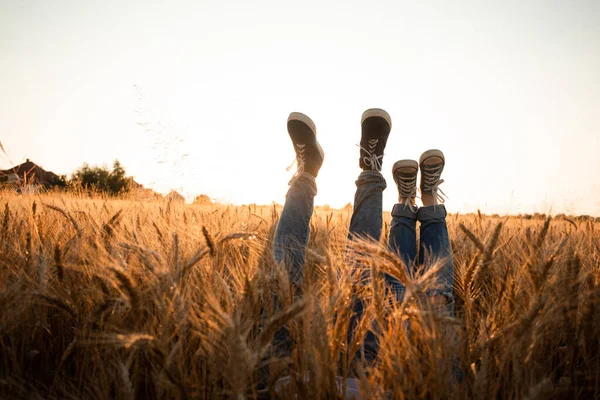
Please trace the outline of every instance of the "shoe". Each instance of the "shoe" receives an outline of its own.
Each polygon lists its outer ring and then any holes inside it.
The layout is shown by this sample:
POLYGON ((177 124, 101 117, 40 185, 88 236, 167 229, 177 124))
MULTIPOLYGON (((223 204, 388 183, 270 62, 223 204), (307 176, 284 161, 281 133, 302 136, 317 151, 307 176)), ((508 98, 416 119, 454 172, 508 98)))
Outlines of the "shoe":
POLYGON ((336 384, 340 395, 343 389, 345 394, 345 398, 349 400, 360 400, 361 398, 359 386, 359 381, 355 378, 346 378, 346 387, 344 391, 343 383, 343 377, 337 376, 336 379, 336 384))
POLYGON ((363 114, 361 118, 361 131, 360 152, 359 165, 362 170, 372 170, 381 171, 384 151, 391 128, 391 117, 387 112, 381 109, 368 109, 363 114))
POLYGON ((445 163, 445 157, 441 150, 434 149, 426 151, 422 154, 419 161, 419 165, 421 172, 420 190, 422 195, 424 194, 433 195, 434 206, 444 202, 444 197, 445 195, 439 187, 445 180, 440 179, 445 163))
POLYGON ((416 160, 400 160, 393 164, 392 174, 398 188, 399 196, 399 202, 404 204, 405 208, 407 205, 413 213, 415 210, 413 204, 416 197, 417 189, 417 180, 419 165, 416 160))
MULTIPOLYGON (((346 400, 361 400, 359 385, 359 381, 355 378, 347 378, 345 389, 343 385, 343 377, 337 376, 335 379, 338 392, 341 395, 344 390, 346 400)), ((281 378, 276 381, 273 388, 275 393, 281 396, 285 394, 289 389, 291 385, 291 378, 289 375, 281 378)), ((268 388, 257 391, 260 398, 267 398, 266 396, 270 394, 268 388)), ((304 375, 303 384, 311 384, 308 375, 304 375)), ((296 394, 295 398, 297 398, 296 394)))
POLYGON ((316 127, 313 121, 307 116, 301 113, 293 112, 289 116, 287 122, 288 132, 293 143, 296 156, 297 171, 295 177, 300 176, 304 171, 316 178, 324 160, 324 153, 316 138, 316 127))

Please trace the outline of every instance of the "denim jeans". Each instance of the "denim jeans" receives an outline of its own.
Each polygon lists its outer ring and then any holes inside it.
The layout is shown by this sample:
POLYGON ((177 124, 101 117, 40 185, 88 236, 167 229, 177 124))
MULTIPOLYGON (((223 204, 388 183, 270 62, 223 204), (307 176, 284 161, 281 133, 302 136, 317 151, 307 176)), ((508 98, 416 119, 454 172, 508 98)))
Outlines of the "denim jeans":
MULTIPOLYGON (((441 313, 448 316, 454 316, 453 286, 454 282, 454 270, 451 255, 451 248, 445 218, 447 214, 444 205, 423 207, 413 211, 403 204, 396 204, 393 209, 388 244, 388 249, 394 251, 406 264, 409 275, 413 276, 417 267, 426 263, 430 265, 438 260, 444 263, 437 273, 435 288, 428 295, 443 295, 446 301, 441 313), (417 253, 416 222, 420 221, 420 233, 419 260, 416 259, 417 253)), ((364 171, 358 176, 353 212, 348 235, 348 244, 354 236, 369 237, 377 242, 380 238, 382 227, 382 193, 386 186, 384 177, 378 171, 364 171)), ((373 361, 379 350, 374 332, 369 330, 364 342, 365 357, 367 362, 373 361)), ((406 289, 400 281, 388 274, 384 274, 385 283, 390 289, 398 302, 403 301, 406 289)), ((360 299, 355 299, 353 306, 354 316, 348 336, 350 341, 355 327, 362 316, 364 306, 360 299)), ((362 268, 358 264, 355 268, 362 268)))
POLYGON ((274 257, 276 262, 285 265, 289 274, 291 283, 298 287, 302 284, 304 277, 305 256, 310 232, 310 219, 313 213, 314 205, 314 198, 317 193, 315 178, 304 171, 297 179, 293 180, 287 193, 285 202, 274 237, 274 257))
MULTIPOLYGON (((442 205, 422 207, 414 212, 402 204, 396 204, 393 209, 388 248, 396 252, 407 265, 409 274, 414 274, 416 266, 441 260, 444 264, 438 271, 435 289, 429 295, 443 295, 446 300, 443 314, 450 316, 454 315, 453 285, 454 281, 454 270, 446 221, 446 208, 442 205), (419 259, 417 259, 416 221, 420 221, 420 234, 419 259)), ((274 243, 274 256, 276 261, 283 264, 288 270, 292 284, 300 286, 303 280, 306 248, 310 232, 310 220, 314 206, 314 197, 317 193, 315 178, 304 173, 291 183, 275 234, 274 243)), ((357 179, 353 210, 348 235, 348 243, 355 237, 368 237, 379 241, 382 229, 382 202, 383 192, 387 185, 381 173, 377 171, 362 171, 357 179)), ((387 285, 395 295, 397 301, 403 301, 406 288, 396 279, 386 274, 384 278, 387 285)), ((365 347, 370 347, 371 358, 375 356, 377 351, 376 341, 371 331, 365 341, 365 347)), ((355 323, 351 323, 350 338, 353 334, 352 327, 361 317, 364 305, 359 301, 354 304, 355 323)))
MULTIPOLYGON (((388 244, 389 249, 395 251, 408 267, 408 273, 413 277, 416 267, 424 265, 432 265, 438 262, 443 263, 437 272, 435 288, 427 292, 429 296, 441 296, 445 299, 446 309, 442 312, 447 316, 454 316, 454 299, 453 295, 454 277, 454 270, 451 247, 445 218, 447 213, 444 205, 437 205, 418 208, 416 212, 411 211, 408 207, 402 204, 396 204, 392 211, 392 219, 388 244), (420 236, 418 261, 416 259, 416 221, 420 221, 420 236)), ((404 286, 394 278, 388 276, 387 281, 399 301, 403 300, 405 292, 404 286)))
MULTIPOLYGON (((453 315, 453 296, 454 270, 450 242, 445 219, 447 214, 445 207, 441 205, 422 207, 413 212, 410 208, 402 204, 396 204, 393 208, 388 244, 388 248, 396 252, 406 265, 410 276, 414 275, 416 267, 425 263, 429 265, 442 260, 442 265, 438 272, 436 289, 429 294, 445 296, 449 308, 446 315, 453 315), (416 221, 420 221, 420 235, 419 258, 417 261, 416 221)), ((350 241, 354 236, 369 237, 376 241, 380 239, 382 227, 382 193, 386 186, 385 179, 378 171, 363 171, 356 182, 357 187, 348 237, 350 241)), ((396 279, 386 274, 384 278, 387 284, 396 295, 396 301, 402 301, 405 293, 405 287, 396 279)))

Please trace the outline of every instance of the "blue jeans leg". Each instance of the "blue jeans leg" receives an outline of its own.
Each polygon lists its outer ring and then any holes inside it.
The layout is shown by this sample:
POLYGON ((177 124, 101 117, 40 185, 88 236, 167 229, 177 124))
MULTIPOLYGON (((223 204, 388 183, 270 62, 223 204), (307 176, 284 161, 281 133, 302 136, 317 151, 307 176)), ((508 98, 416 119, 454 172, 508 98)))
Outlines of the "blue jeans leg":
MULTIPOLYGON (((391 215, 392 217, 388 245, 388 249, 396 253, 406 266, 408 274, 412 274, 416 259, 416 230, 417 212, 411 210, 408 206, 399 203, 394 205, 391 215)), ((386 275, 385 279, 387 284, 395 295, 396 301, 400 302, 403 300, 406 289, 402 283, 393 277, 386 275)))
POLYGON ((362 171, 356 182, 357 189, 355 194, 353 212, 350 223, 348 238, 351 239, 356 236, 369 237, 379 241, 382 228, 382 192, 387 186, 385 180, 380 172, 376 171, 362 171))
POLYGON ((291 183, 275 234, 274 241, 274 258, 279 263, 283 263, 288 271, 291 283, 298 287, 302 284, 304 273, 305 256, 310 232, 310 219, 313 213, 314 205, 314 198, 317 193, 316 179, 308 173, 303 173, 291 183))
MULTIPOLYGON (((382 224, 382 192, 387 187, 386 182, 381 173, 377 171, 362 171, 356 182, 357 189, 355 194, 353 212, 350 223, 348 238, 348 245, 354 237, 363 237, 370 238, 377 241, 381 236, 382 224)), ((364 304, 360 298, 355 297, 352 304, 353 312, 353 316, 350 322, 350 328, 348 334, 348 343, 352 342, 356 327, 363 315, 364 304)), ((378 347, 376 337, 370 329, 364 341, 364 349, 366 361, 370 362, 374 360, 377 354, 378 347)), ((364 271, 361 266, 354 263, 354 269, 353 273, 360 274, 359 279, 364 282, 368 277, 368 271, 364 271)))
MULTIPOLYGON (((419 263, 431 266, 440 261, 442 265, 438 272, 436 278, 436 288, 429 293, 429 297, 434 296, 441 296, 445 300, 440 306, 436 307, 438 312, 445 316, 454 317, 454 297, 453 293, 454 277, 454 268, 452 256, 452 251, 446 221, 447 212, 444 205, 437 205, 419 208, 417 218, 421 225, 420 230, 419 263)), ((453 383, 460 382, 464 379, 464 374, 461 369, 458 357, 454 355, 451 360, 452 366, 452 379, 453 383)), ((458 339, 456 333, 452 327, 446 326, 444 329, 444 335, 446 339, 456 342, 458 339)))
MULTIPOLYGON (((275 232, 273 254, 276 262, 284 265, 289 275, 290 281, 295 288, 295 292, 299 293, 298 289, 302 284, 304 277, 305 256, 310 232, 310 219, 313 213, 314 203, 314 198, 317 193, 316 181, 314 177, 308 173, 304 173, 292 182, 286 196, 286 200, 275 232)), ((288 327, 282 327, 274 334, 274 349, 276 354, 280 356, 290 356, 292 351, 292 343, 288 327)), ((279 301, 274 298, 276 305, 279 301)))
POLYGON ((425 263, 430 266, 437 262, 443 263, 436 276, 436 287, 430 295, 442 295, 446 300, 444 308, 439 311, 448 316, 454 316, 454 298, 453 294, 454 276, 454 269, 451 246, 446 223, 446 217, 447 213, 444 205, 434 205, 420 208, 417 213, 417 220, 421 223, 420 230, 419 264, 423 265, 425 263))

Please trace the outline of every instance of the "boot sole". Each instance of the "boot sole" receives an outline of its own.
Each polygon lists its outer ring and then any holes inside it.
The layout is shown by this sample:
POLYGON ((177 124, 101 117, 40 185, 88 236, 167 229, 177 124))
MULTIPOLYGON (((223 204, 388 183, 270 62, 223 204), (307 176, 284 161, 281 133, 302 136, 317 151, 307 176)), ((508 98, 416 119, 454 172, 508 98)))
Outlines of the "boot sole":
MULTIPOLYGON (((392 168, 392 174, 395 175, 396 171, 400 169, 406 168, 408 169, 409 168, 414 169, 417 173, 419 168, 419 164, 414 160, 400 160, 395 163, 394 164, 392 168)), ((402 171, 405 172, 409 172, 407 171, 402 171)))
POLYGON ((363 123, 367 118, 376 117, 382 118, 386 120, 391 130, 392 124, 391 118, 390 116, 385 110, 377 108, 367 109, 362 115, 361 120, 361 126, 363 123))
POLYGON ((422 154, 419 160, 419 166, 423 164, 427 159, 434 157, 440 158, 445 165, 445 157, 442 151, 436 149, 432 149, 427 151, 422 154))
POLYGON ((291 112, 287 120, 287 122, 294 120, 302 122, 308 126, 312 131, 316 138, 316 126, 312 119, 306 115, 302 113, 296 112, 291 112))

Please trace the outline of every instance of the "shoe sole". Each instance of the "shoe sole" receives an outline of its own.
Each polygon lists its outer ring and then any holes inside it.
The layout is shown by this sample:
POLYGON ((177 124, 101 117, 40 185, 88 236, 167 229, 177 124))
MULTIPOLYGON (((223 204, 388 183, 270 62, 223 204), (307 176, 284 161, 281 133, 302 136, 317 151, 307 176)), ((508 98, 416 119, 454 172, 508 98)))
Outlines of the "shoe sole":
POLYGON ((287 122, 294 120, 302 122, 308 126, 313 132, 316 138, 316 126, 312 119, 306 115, 302 113, 296 112, 291 112, 287 120, 287 122))
MULTIPOLYGON (((417 173, 419 168, 419 164, 414 160, 400 160, 395 163, 394 164, 392 168, 392 174, 395 175, 396 171, 397 171, 401 169, 409 169, 407 168, 414 169, 417 173)), ((410 172, 408 171, 402 171, 405 172, 410 172)))
MULTIPOLYGON (((311 138, 315 145, 322 158, 324 159, 324 152, 319 143, 316 136, 316 126, 312 119, 306 115, 302 113, 298 112, 292 112, 288 117, 287 122, 294 121, 298 121, 303 123, 310 128, 313 134, 313 138, 311 138)), ((288 132, 292 140, 293 141, 299 139, 294 137, 294 135, 288 129, 288 132)))
POLYGON ((419 166, 423 165, 423 164, 427 159, 431 158, 436 157, 442 160, 442 163, 445 164, 445 157, 442 151, 436 149, 432 149, 427 151, 422 154, 419 160, 419 166))
POLYGON ((361 125, 362 125, 364 121, 368 118, 376 117, 385 119, 391 130, 392 124, 391 118, 390 116, 385 110, 377 108, 367 109, 362 115, 361 120, 361 125))

